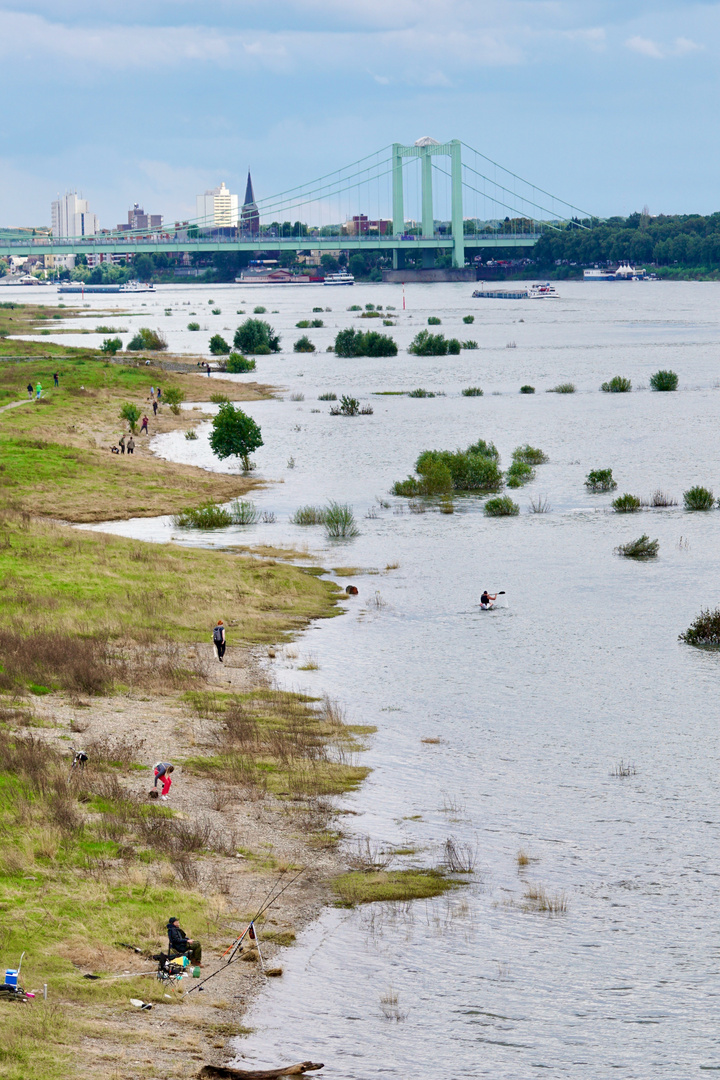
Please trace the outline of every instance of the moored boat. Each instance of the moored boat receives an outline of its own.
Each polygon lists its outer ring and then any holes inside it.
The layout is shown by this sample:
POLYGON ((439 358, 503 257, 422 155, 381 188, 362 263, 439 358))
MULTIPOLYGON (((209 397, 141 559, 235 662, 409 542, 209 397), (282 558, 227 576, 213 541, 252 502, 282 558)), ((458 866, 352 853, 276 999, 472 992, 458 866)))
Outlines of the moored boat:
POLYGON ((355 281, 354 277, 351 273, 344 271, 327 274, 324 280, 324 285, 329 286, 354 285, 355 281))

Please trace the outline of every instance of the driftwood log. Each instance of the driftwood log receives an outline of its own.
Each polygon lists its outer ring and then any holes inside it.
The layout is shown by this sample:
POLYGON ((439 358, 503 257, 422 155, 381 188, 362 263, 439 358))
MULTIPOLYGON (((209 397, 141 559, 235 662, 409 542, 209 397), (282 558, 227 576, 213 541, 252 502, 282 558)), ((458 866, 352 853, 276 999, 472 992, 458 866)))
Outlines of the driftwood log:
POLYGON ((323 1068, 325 1064, 308 1061, 286 1067, 267 1070, 246 1070, 210 1065, 205 1065, 198 1074, 199 1080, 241 1080, 273 1080, 280 1077, 298 1075, 319 1070, 323 1068))

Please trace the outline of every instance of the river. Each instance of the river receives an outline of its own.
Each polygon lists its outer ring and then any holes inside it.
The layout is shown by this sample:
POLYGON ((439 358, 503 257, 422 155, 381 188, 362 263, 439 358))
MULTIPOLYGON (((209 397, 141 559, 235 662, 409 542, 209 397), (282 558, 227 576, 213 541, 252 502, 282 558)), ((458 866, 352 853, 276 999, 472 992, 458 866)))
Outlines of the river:
MULTIPOLYGON (((246 1019, 256 1033, 237 1042, 238 1058, 260 1064, 313 1058, 342 1080, 477 1077, 512 1080, 540 1073, 565 1077, 679 1078, 720 1067, 720 959, 716 942, 720 821, 716 703, 720 689, 720 657, 686 647, 677 638, 701 609, 718 604, 720 512, 686 514, 681 492, 695 483, 720 491, 720 285, 692 283, 559 283, 555 301, 473 301, 468 284, 405 287, 384 285, 290 290, 217 286, 163 287, 155 297, 118 298, 118 306, 135 308, 124 327, 161 326, 175 350, 193 351, 262 303, 287 348, 304 332, 319 346, 317 354, 258 357, 256 378, 283 388, 281 399, 249 405, 266 443, 255 455, 258 475, 272 482, 252 497, 275 521, 203 536, 180 534, 167 519, 106 525, 124 535, 189 542, 305 545, 324 567, 352 566, 374 571, 349 578, 360 589, 343 618, 318 622, 274 666, 279 684, 339 698, 352 721, 378 725, 363 760, 374 772, 360 791, 342 800, 349 833, 416 851, 394 865, 436 864, 449 836, 476 852, 475 871, 466 887, 438 901, 327 912, 283 954, 284 978, 271 982, 246 1019), (407 501, 387 496, 392 482, 409 474, 421 449, 463 447, 480 437, 496 442, 506 468, 516 445, 528 442, 549 454, 532 484, 512 494, 522 509, 516 518, 487 519, 478 498, 458 498, 454 514, 411 513, 407 501), (324 351, 338 329, 351 325, 350 303, 394 305, 397 358, 342 360, 324 351), (361 535, 351 541, 329 542, 321 529, 290 525, 293 509, 332 498, 353 504, 361 535), (588 494, 583 483, 589 469, 612 466, 619 491, 647 496, 659 487, 679 500, 678 506, 621 516, 610 511, 611 494, 588 494), (405 347, 434 314, 446 335, 476 339, 480 348, 441 358, 414 358, 405 347), (643 565, 614 555, 615 546, 644 532, 660 541, 659 558, 643 565), (351 393, 375 409, 372 416, 332 417, 317 395, 351 393), (528 883, 566 901, 564 915, 527 910, 528 883), (679 373, 678 393, 652 393, 648 376, 661 367, 679 373), (476 603, 483 587, 506 590, 504 607, 483 614, 476 603), (632 394, 602 394, 599 385, 617 373, 633 379, 632 394), (445 394, 431 398, 378 395, 418 387, 445 394), (547 496, 550 513, 530 513, 530 497, 547 496), (295 330, 299 318, 323 318, 323 329, 295 330), (575 395, 544 392, 566 380, 577 384, 575 395), (187 332, 191 308, 207 330, 187 332), (484 397, 462 398, 460 390, 481 385, 484 397), (611 775, 621 761, 635 768, 626 778, 611 775), (298 670, 310 657, 318 670, 298 670)), ((205 423, 192 443, 176 432, 155 439, 157 453, 210 468, 231 468, 212 461, 205 423)), ((354 324, 385 330, 379 319, 354 324)), ((91 300, 106 311, 110 297, 91 300)))

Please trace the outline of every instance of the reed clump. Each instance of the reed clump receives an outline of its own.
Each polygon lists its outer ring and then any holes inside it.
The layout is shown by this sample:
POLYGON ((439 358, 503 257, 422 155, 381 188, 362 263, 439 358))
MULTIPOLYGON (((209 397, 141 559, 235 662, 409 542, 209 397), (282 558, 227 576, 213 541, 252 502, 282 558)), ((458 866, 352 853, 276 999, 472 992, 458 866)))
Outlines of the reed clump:
POLYGON ((713 609, 704 609, 687 630, 679 635, 679 640, 694 646, 715 649, 720 648, 720 607, 713 609))
POLYGON ((332 392, 326 392, 318 396, 318 401, 337 401, 337 395, 332 392))
POLYGON ((173 516, 172 521, 173 525, 178 528, 207 530, 227 527, 233 523, 232 514, 226 509, 210 501, 195 508, 188 508, 173 516))
POLYGON ((571 382, 566 382, 557 385, 547 392, 562 394, 572 394, 576 392, 576 386, 571 382))
POLYGON ((464 491, 482 493, 497 491, 502 488, 503 478, 499 465, 499 454, 494 444, 479 440, 464 451, 425 451, 418 457, 415 467, 420 479, 411 476, 393 486, 393 494, 412 498, 422 495, 445 495, 452 491, 464 491))
POLYGON ((632 391, 632 383, 630 379, 618 375, 606 382, 602 383, 601 390, 608 393, 624 393, 632 391))
POLYGON ((483 391, 481 387, 477 386, 472 386, 466 388, 462 390, 462 396, 469 397, 478 397, 483 396, 483 391))
POLYGON ((549 894, 543 885, 536 884, 527 884, 525 890, 523 908, 528 911, 546 913, 550 915, 563 915, 567 913, 568 906, 566 897, 564 893, 549 894))
POLYGON ((585 486, 592 492, 603 492, 617 489, 617 484, 612 475, 612 469, 596 469, 589 472, 585 481, 585 486))
POLYGON ((512 500, 509 496, 505 495, 487 501, 484 508, 485 515, 493 517, 508 516, 517 516, 519 513, 519 505, 512 500))
POLYGON ((616 554, 629 558, 643 560, 657 557, 659 550, 659 540, 651 540, 647 534, 642 534, 639 538, 619 546, 615 550, 616 554))
POLYGON ((414 390, 407 393, 408 398, 433 398, 436 396, 434 392, 427 390, 423 388, 418 388, 414 390))
POLYGON ((537 465, 549 462, 549 457, 540 449, 526 444, 523 446, 516 447, 512 455, 513 461, 523 462, 529 465, 537 465))
POLYGON ((247 500, 235 499, 231 504, 232 523, 236 525, 244 526, 256 524, 260 517, 260 512, 251 500, 247 500))
POLYGON ((325 524, 326 514, 326 508, 307 505, 297 509, 290 519, 291 523, 303 526, 308 526, 321 525, 325 524))
POLYGON ((358 536, 359 532, 352 509, 348 504, 341 504, 334 501, 330 501, 325 511, 324 525, 328 537, 334 539, 348 539, 358 536))
POLYGON ((715 499, 712 491, 701 486, 694 486, 683 493, 684 506, 687 511, 708 511, 714 508, 715 503, 715 499))
POLYGON ((676 391, 678 386, 678 377, 676 373, 670 370, 659 370, 650 377, 649 383, 652 390, 662 392, 676 391))
POLYGON ((677 499, 667 494, 660 489, 657 489, 652 495, 650 499, 650 506, 657 508, 675 506, 678 504, 677 499))
POLYGON ((617 513, 629 513, 639 511, 642 507, 642 502, 637 496, 627 493, 613 499, 612 506, 617 513))

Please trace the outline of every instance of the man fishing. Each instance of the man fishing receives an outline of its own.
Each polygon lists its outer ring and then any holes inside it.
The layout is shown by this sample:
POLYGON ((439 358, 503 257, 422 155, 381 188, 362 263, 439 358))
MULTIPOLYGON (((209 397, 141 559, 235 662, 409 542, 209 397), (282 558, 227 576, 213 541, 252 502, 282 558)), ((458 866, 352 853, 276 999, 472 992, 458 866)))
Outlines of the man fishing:
POLYGON ((498 594, 489 594, 487 590, 484 590, 480 600, 481 609, 487 610, 493 607, 498 594))

